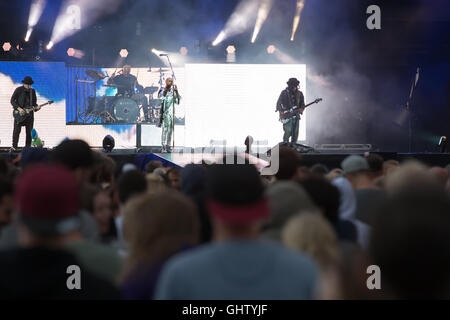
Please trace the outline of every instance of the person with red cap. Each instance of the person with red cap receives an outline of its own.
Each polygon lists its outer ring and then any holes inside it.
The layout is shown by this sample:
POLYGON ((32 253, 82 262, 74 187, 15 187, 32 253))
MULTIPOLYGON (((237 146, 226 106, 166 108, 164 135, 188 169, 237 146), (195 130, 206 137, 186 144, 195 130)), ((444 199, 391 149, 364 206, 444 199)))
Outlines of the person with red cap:
POLYGON ((17 299, 31 299, 35 298, 44 299, 114 299, 119 297, 115 287, 106 281, 93 275, 80 264, 76 257, 64 249, 66 237, 80 228, 80 220, 78 214, 79 206, 77 182, 73 174, 63 167, 44 164, 40 164, 29 168, 23 172, 16 185, 14 201, 17 212, 17 219, 19 238, 19 248, 5 250, 0 253, 0 298, 17 299), (70 271, 74 266, 80 268, 80 289, 72 288, 68 285, 70 271))
POLYGON ((165 265, 157 284, 155 298, 163 300, 182 299, 191 300, 232 300, 313 299, 317 280, 317 268, 313 261, 300 253, 293 252, 276 243, 260 240, 260 227, 263 221, 269 217, 270 213, 268 201, 264 194, 264 188, 259 174, 255 166, 248 164, 218 165, 208 166, 206 181, 207 190, 206 205, 212 219, 213 230, 213 242, 176 256, 165 265))

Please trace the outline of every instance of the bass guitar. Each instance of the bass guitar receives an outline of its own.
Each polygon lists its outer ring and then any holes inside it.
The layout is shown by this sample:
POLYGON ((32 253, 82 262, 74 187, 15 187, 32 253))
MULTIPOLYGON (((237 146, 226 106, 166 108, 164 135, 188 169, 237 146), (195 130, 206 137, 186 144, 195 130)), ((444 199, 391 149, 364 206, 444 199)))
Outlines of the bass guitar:
POLYGON ((287 120, 297 115, 298 114, 302 115, 305 109, 310 106, 317 103, 321 102, 323 100, 322 98, 318 98, 312 102, 302 107, 295 106, 288 110, 284 111, 280 111, 280 120, 287 120))
POLYGON ((20 114, 19 110, 15 109, 14 108, 13 114, 14 120, 18 123, 20 123, 26 120, 32 112, 36 111, 36 109, 54 103, 54 101, 50 100, 45 103, 42 104, 37 107, 33 107, 21 108, 25 111, 23 115, 20 114))

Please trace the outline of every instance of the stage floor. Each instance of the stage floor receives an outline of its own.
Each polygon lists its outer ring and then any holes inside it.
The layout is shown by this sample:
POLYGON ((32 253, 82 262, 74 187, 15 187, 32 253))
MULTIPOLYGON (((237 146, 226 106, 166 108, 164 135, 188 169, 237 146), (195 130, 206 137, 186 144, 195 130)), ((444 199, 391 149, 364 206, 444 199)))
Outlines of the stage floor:
MULTIPOLYGON (((152 160, 158 160, 162 161, 164 165, 169 167, 174 166, 183 167, 190 163, 201 163, 203 159, 208 162, 214 162, 218 159, 224 156, 208 153, 187 153, 183 154, 177 153, 160 153, 160 149, 148 150, 144 150, 137 152, 136 149, 130 149, 128 150, 115 150, 107 155, 111 157, 118 163, 134 163, 140 169, 144 170, 147 163, 152 160)), ((386 160, 396 160, 402 162, 408 160, 417 160, 427 165, 444 167, 450 164, 450 153, 440 154, 442 153, 407 153, 385 152, 377 152, 386 160)), ((309 153, 301 155, 301 164, 308 167, 318 163, 324 164, 331 169, 340 167, 340 164, 345 157, 356 153, 309 153)), ((0 152, 0 156, 10 160, 17 159, 21 153, 10 153, 3 148, 0 152)), ((255 156, 250 156, 251 163, 255 163, 260 169, 268 164, 264 159, 259 159, 255 156)))

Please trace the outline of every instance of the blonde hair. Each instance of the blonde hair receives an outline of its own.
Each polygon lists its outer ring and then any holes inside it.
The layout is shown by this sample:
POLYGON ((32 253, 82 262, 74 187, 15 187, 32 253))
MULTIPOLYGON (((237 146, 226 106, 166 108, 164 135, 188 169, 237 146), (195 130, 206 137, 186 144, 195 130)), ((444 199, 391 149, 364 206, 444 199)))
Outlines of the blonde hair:
POLYGON ((166 189, 167 188, 163 178, 159 175, 154 173, 148 173, 150 174, 146 174, 147 188, 148 192, 152 193, 162 191, 166 189))
POLYGON ((328 267, 337 265, 340 260, 339 244, 336 233, 330 224, 320 214, 316 214, 309 212, 305 212, 292 218, 283 229, 282 234, 282 241, 285 246, 292 249, 303 252, 311 256, 317 263, 322 270, 328 269, 328 267))
POLYGON ((154 265, 162 262, 177 252, 182 249, 182 247, 196 244, 198 240, 198 215, 196 206, 190 199, 178 192, 173 190, 170 191, 166 190, 141 195, 129 201, 124 208, 123 223, 123 236, 129 247, 129 254, 127 258, 124 277, 139 264, 147 264, 150 268, 154 265))
POLYGON ((386 176, 385 181, 384 187, 388 194, 395 194, 409 188, 417 186, 428 186, 433 185, 437 183, 436 178, 432 175, 427 166, 415 160, 411 160, 406 162, 400 166, 392 172, 386 176))

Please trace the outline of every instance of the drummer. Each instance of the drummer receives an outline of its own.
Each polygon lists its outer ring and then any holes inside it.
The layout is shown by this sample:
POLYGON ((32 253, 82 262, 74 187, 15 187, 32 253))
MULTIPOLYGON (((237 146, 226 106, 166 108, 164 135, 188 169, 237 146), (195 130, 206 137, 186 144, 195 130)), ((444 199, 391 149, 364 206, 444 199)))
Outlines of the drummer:
POLYGON ((143 87, 138 83, 137 79, 134 75, 130 74, 131 69, 131 65, 124 65, 122 69, 118 73, 120 74, 116 76, 116 71, 111 75, 107 83, 110 85, 117 85, 117 89, 118 91, 117 96, 121 96, 130 98, 135 101, 138 105, 142 105, 144 111, 145 121, 149 122, 148 102, 147 98, 143 92, 143 87), (141 89, 141 93, 135 93, 135 87, 141 89))

